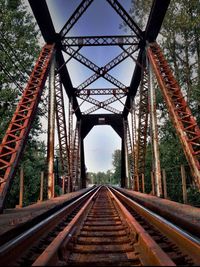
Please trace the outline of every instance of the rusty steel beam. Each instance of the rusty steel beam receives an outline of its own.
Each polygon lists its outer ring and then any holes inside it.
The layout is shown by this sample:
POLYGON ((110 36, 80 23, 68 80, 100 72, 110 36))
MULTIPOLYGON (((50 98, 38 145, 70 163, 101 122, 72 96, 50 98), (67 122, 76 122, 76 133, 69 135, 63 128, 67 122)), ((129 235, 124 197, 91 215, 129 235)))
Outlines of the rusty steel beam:
POLYGON ((69 19, 63 27, 59 34, 62 37, 60 38, 64 38, 65 36, 75 24, 82 15, 90 5, 93 1, 94 0, 83 0, 76 9, 69 19))
POLYGON ((81 168, 80 159, 80 121, 77 121, 76 126, 74 133, 73 140, 72 158, 72 191, 75 191, 76 187, 79 186, 80 172, 80 166, 81 168))
POLYGON ((156 76, 162 93, 174 126, 183 148, 186 157, 190 167, 196 186, 200 189, 200 130, 195 119, 192 114, 190 109, 182 94, 181 89, 173 75, 173 74, 158 44, 155 42, 151 43, 147 50, 148 57, 152 66, 156 76))
POLYGON ((54 54, 51 63, 49 74, 49 86, 48 113, 48 127, 47 152, 47 161, 48 169, 47 188, 47 195, 48 199, 54 197, 54 192, 55 187, 54 178, 54 153, 55 125, 55 52, 54 54))
POLYGON ((14 176, 18 162, 22 153, 33 121, 37 110, 38 105, 47 76, 52 55, 54 49, 54 45, 45 45, 42 50, 36 63, 29 80, 27 85, 19 102, 15 112, 0 146, 0 209, 2 209, 4 205, 6 195, 9 189, 10 183, 14 176))
POLYGON ((64 180, 64 184, 63 182, 64 187, 63 189, 64 193, 68 190, 67 186, 69 177, 69 149, 67 137, 67 126, 66 122, 64 105, 63 90, 61 81, 59 73, 58 75, 57 73, 55 81, 56 99, 56 115, 57 127, 59 144, 60 156, 61 165, 63 178, 64 180))
POLYGON ((68 130, 69 128, 68 135, 69 153, 69 172, 68 187, 68 192, 72 192, 72 179, 73 173, 72 175, 73 163, 73 99, 69 99, 68 116, 68 130))
POLYGON ((138 174, 137 156, 137 132, 138 132, 136 120, 135 104, 135 100, 133 99, 132 98, 131 111, 131 124, 132 132, 131 130, 132 135, 132 139, 133 159, 134 168, 133 179, 132 189, 135 191, 138 191, 139 185, 138 177, 137 172, 138 174))
POLYGON ((134 185, 134 173, 135 169, 134 162, 135 155, 134 154, 133 145, 131 139, 129 124, 127 120, 124 120, 124 130, 125 145, 127 153, 127 164, 128 174, 127 172, 128 178, 128 188, 133 189, 134 185))
POLYGON ((107 1, 113 8, 121 17, 128 26, 129 26, 141 41, 143 38, 143 33, 139 26, 135 22, 132 18, 126 11, 122 6, 117 0, 107 0, 107 1))
MULTIPOLYGON (((139 104, 139 108, 138 129, 137 150, 136 164, 137 166, 136 172, 137 172, 138 183, 141 184, 140 182, 142 178, 142 174, 146 173, 145 172, 145 161, 146 149, 147 137, 148 117, 149 112, 148 99, 148 74, 147 72, 144 68, 141 73, 141 77, 140 90, 139 94, 140 94, 139 104)), ((144 55, 143 62, 144 66, 146 65, 145 60, 146 62, 146 58, 144 55)), ((136 189, 139 190, 139 189, 140 188, 136 189)))
POLYGON ((62 45, 65 46, 80 46, 78 47, 87 46, 106 46, 129 45, 139 45, 139 42, 137 37, 133 35, 118 35, 114 36, 87 36, 69 37, 65 37, 62 41, 62 45))
POLYGON ((153 74, 151 65, 150 65, 148 61, 148 78, 149 94, 149 98, 150 118, 150 129, 151 135, 152 155, 152 164, 154 177, 155 185, 156 196, 161 198, 162 194, 162 185, 161 172, 160 159, 159 146, 158 129, 157 122, 156 103, 156 95, 155 88, 153 84, 153 74))

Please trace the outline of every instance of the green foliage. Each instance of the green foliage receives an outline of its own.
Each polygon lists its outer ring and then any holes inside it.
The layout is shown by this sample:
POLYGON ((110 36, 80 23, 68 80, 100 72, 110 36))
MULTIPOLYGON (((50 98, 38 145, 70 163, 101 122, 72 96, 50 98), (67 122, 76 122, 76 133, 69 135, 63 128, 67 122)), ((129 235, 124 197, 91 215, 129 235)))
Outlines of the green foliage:
MULTIPOLYGON (((7 128, 15 110, 23 89, 26 85, 35 62, 40 50, 38 43, 39 38, 39 34, 35 27, 36 26, 31 15, 27 11, 21 0, 0 0, 0 54, 1 59, 0 66, 0 117, 4 119, 0 119, 0 142, 1 142, 7 128)), ((45 146, 43 142, 39 141, 39 136, 43 131, 39 116, 36 117, 29 135, 22 159, 20 159, 19 167, 11 184, 10 192, 7 197, 6 206, 9 207, 15 207, 19 200, 19 171, 22 166, 24 170, 24 205, 27 205, 38 200, 40 187, 40 177, 41 171, 45 171, 45 146)))
MULTIPOLYGON (((200 17, 200 7, 199 0, 171 0, 170 4, 161 29, 159 37, 157 39, 169 64, 173 71, 175 76, 181 87, 183 94, 188 102, 193 114, 200 125, 200 74, 200 41, 199 43, 200 29, 199 25, 200 17)), ((180 169, 181 164, 187 166, 187 162, 176 132, 169 117, 168 111, 164 102, 160 91, 157 89, 157 112, 159 119, 159 130, 160 154, 161 168, 166 169, 168 196, 173 200, 182 202, 181 176, 180 169)), ((152 1, 140 0, 136 1, 132 0, 132 6, 130 10, 130 13, 134 20, 144 30, 151 7, 152 1)), ((151 180, 150 173, 152 168, 152 164, 151 160, 152 156, 151 146, 149 143, 147 147, 146 160, 145 189, 147 193, 151 193, 151 180)), ((188 194, 189 202, 195 204, 200 203, 200 193, 194 189, 190 171, 186 167, 188 194)), ((121 25, 126 30, 127 32, 127 25, 121 25)))
POLYGON ((113 160, 112 162, 114 169, 113 179, 113 183, 118 184, 120 184, 121 174, 121 150, 117 149, 118 150, 115 150, 112 156, 113 160))
MULTIPOLYGON (((41 171, 45 171, 46 162, 45 157, 46 153, 45 148, 45 144, 42 142, 31 140, 29 139, 21 161, 11 187, 6 203, 6 207, 8 208, 15 207, 15 205, 19 203, 19 172, 21 168, 23 168, 24 174, 24 190, 23 205, 25 206, 37 201, 39 198, 40 187, 40 183, 41 171)), ((46 192, 44 192, 45 196, 46 192)))

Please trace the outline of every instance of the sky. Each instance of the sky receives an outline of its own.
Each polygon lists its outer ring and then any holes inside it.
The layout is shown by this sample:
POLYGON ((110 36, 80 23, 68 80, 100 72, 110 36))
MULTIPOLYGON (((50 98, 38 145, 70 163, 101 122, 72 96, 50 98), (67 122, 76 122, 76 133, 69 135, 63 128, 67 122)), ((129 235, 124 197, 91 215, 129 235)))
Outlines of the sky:
MULTIPOLYGON (((119 35, 127 35, 124 31, 119 28, 122 21, 120 17, 107 2, 106 0, 94 0, 93 2, 67 35, 68 36, 84 36, 119 35)), ((106 171, 113 168, 112 163, 112 155, 115 149, 121 149, 121 140, 114 130, 109 126, 95 126, 84 140, 85 154, 85 160, 87 171, 91 172, 106 171)), ((46 0, 51 15, 56 32, 59 32, 77 7, 81 1, 79 0, 46 0)), ((103 66, 123 51, 118 47, 107 47, 83 47, 79 52, 100 67, 103 66)), ((93 74, 93 72, 73 59, 67 64, 67 66, 73 86, 76 87, 93 74)), ((111 71, 109 73, 127 86, 129 87, 135 64, 131 59, 127 59, 111 71)), ((89 88, 113 88, 114 86, 102 78, 92 84, 89 88)), ((128 11, 131 5, 131 0, 121 0, 120 2, 127 11, 128 11)), ((92 106, 84 103, 81 107, 82 111, 86 110, 92 106)), ((119 103, 117 107, 116 104, 111 105, 123 111, 123 106, 119 103)), ((65 95, 66 109, 68 105, 68 100, 65 95)), ((103 100, 103 97, 98 96, 94 99, 103 100)), ((44 127, 47 127, 47 121, 43 121, 44 127)), ((108 112, 100 110, 101 113, 106 113, 108 112)), ((58 143, 56 135, 56 144, 58 143)), ((66 55, 63 56, 67 59, 66 55)))

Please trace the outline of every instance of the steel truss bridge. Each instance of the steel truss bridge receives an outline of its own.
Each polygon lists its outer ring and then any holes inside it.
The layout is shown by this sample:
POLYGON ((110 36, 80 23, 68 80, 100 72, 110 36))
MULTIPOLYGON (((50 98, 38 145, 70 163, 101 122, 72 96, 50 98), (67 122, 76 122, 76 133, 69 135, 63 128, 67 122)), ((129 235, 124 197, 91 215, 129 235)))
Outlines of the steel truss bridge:
POLYGON ((144 176, 145 164, 145 157, 147 138, 147 130, 150 121, 153 152, 155 193, 159 197, 163 195, 159 154, 155 104, 155 93, 152 81, 153 74, 155 75, 173 124, 188 162, 195 185, 200 189, 200 131, 198 126, 164 55, 161 48, 156 40, 169 5, 171 0, 154 0, 148 20, 143 32, 134 20, 117 0, 106 0, 107 2, 131 30, 132 35, 108 36, 84 36, 70 37, 68 33, 91 5, 94 0, 83 0, 65 24, 60 32, 56 32, 45 0, 41 1, 28 0, 46 44, 43 47, 18 104, 0 147, 0 207, 3 211, 6 196, 13 179, 35 116, 37 112, 40 99, 47 77, 49 77, 48 145, 48 196, 49 200, 54 195, 53 188, 54 133, 56 120, 58 132, 61 165, 64 179, 63 186, 64 192, 71 192, 86 187, 86 172, 84 156, 84 139, 94 125, 110 125, 121 138, 121 187, 141 191, 141 182, 144 176), (81 49, 86 46, 118 46, 122 52, 104 66, 99 66, 81 54, 81 49), (68 69, 67 64, 70 59, 75 59, 94 73, 74 89, 68 69), (131 81, 128 87, 109 72, 127 58, 131 58, 135 68, 131 81), (92 83, 101 78, 113 83, 113 88, 88 88, 92 83), (69 97, 68 118, 65 118, 66 105, 63 95, 63 89, 69 97), (138 132, 135 131, 135 112, 136 108, 139 113, 138 132), (93 106, 86 110, 82 110, 81 104, 88 101, 93 106), (116 102, 123 103, 123 110, 118 110, 111 105, 116 102), (103 95, 107 97, 105 101, 97 101, 94 96, 103 95), (140 96, 139 104, 135 106, 135 98, 137 92, 140 96), (105 110, 104 113, 93 114, 98 110, 105 110), (63 53, 67 54, 69 58, 66 63, 63 53), (129 113, 133 124, 130 125, 128 118, 129 113), (76 117, 76 126, 72 124, 76 117))

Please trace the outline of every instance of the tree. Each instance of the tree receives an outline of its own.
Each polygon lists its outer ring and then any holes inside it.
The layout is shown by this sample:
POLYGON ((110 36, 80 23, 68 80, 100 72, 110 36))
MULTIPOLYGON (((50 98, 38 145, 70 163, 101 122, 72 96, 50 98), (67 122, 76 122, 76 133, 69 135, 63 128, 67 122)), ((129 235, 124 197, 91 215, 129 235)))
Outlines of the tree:
MULTIPOLYGON (((179 83, 186 98, 189 104, 193 114, 196 118, 198 123, 200 123, 200 115, 199 111, 200 105, 200 94, 199 90, 200 86, 200 45, 199 41, 200 31, 199 23, 200 17, 200 9, 199 0, 171 0, 168 10, 163 22, 160 33, 157 39, 173 71, 176 78, 179 83)), ((180 168, 180 164, 188 165, 174 128, 171 123, 165 103, 159 90, 156 90, 157 98, 157 114, 159 114, 159 121, 162 121, 159 126, 160 157, 161 163, 161 167, 167 169, 167 178, 169 193, 170 197, 175 200, 180 201, 181 197, 178 191, 181 187, 180 168), (178 182, 180 188, 175 187, 178 182)), ((132 6, 129 12, 134 19, 144 31, 153 0, 139 0, 137 1, 132 1, 132 6)), ((146 184, 146 189, 149 193, 151 189, 151 181, 150 177, 151 165, 151 148, 150 143, 148 143, 146 157, 146 174, 145 178, 146 184)), ((187 170, 187 174, 188 184, 190 181, 190 174, 187 170)), ((127 26, 125 24, 120 26, 127 30, 127 26)))
POLYGON ((31 72, 34 63, 39 53, 38 39, 39 35, 35 28, 35 23, 33 23, 32 18, 27 12, 24 5, 22 4, 20 0, 12 0, 8 1, 4 0, 0 0, 0 15, 1 19, 0 24, 0 55, 1 59, 0 66, 0 116, 4 118, 0 123, 0 142, 3 137, 21 94, 31 72))
POLYGON ((115 150, 112 156, 113 161, 112 162, 114 168, 113 179, 113 183, 116 184, 120 184, 121 174, 121 150, 117 149, 118 150, 115 150))
MULTIPOLYGON (((0 66, 0 117, 4 119, 0 121, 0 143, 16 108, 17 103, 28 80, 40 50, 39 44, 39 33, 36 29, 36 25, 33 21, 32 16, 27 11, 21 0, 0 0, 0 41, 0 55, 1 59, 0 66)), ((45 156, 46 154, 44 142, 39 141, 39 134, 43 131, 39 116, 39 113, 34 121, 33 126, 29 135, 23 157, 20 162, 19 167, 23 166, 24 170, 25 179, 24 183, 25 187, 24 194, 24 205, 37 201, 39 195, 40 173, 41 171, 45 171, 45 156)), ((19 180, 19 169, 18 169, 12 184, 8 197, 6 205, 9 207, 13 207, 18 204, 19 180)))

